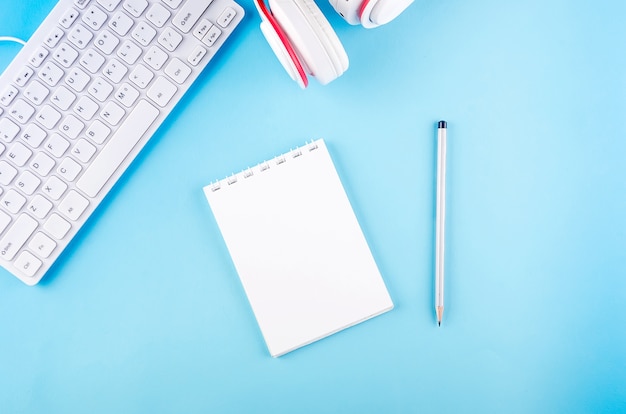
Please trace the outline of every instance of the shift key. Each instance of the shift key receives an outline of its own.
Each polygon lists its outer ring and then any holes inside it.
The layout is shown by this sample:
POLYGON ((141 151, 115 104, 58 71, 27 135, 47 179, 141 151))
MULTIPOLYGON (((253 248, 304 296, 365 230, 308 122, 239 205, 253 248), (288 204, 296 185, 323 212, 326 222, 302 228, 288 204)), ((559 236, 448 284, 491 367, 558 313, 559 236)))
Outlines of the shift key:
POLYGON ((174 25, 184 33, 190 32, 192 28, 212 2, 212 0, 193 0, 185 3, 172 22, 174 25))

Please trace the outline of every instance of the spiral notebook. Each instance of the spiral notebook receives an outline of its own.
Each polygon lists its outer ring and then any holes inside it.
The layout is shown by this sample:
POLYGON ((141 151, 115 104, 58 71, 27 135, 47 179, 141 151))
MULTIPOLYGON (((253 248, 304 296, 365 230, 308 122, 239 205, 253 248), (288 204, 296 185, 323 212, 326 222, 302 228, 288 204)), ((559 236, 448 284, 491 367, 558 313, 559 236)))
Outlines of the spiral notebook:
POLYGON ((215 217, 270 353, 274 358, 392 309, 393 304, 351 206, 323 140, 318 140, 203 188, 215 217))

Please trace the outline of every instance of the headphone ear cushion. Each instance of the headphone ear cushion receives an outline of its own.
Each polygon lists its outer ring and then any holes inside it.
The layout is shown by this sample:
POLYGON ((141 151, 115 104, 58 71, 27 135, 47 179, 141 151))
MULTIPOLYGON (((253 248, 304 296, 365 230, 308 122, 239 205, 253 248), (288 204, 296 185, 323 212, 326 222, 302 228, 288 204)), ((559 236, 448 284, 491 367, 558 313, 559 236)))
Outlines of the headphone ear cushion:
POLYGON ((301 88, 305 88, 307 85, 306 78, 303 78, 299 73, 295 62, 289 55, 288 51, 276 32, 269 23, 264 21, 260 26, 261 30, 273 51, 286 71, 294 81, 298 83, 301 88))
POLYGON ((326 84, 340 76, 348 67, 348 58, 346 52, 334 31, 317 6, 312 0, 270 0, 269 2, 272 13, 288 37, 309 72, 318 79, 321 84, 326 84))

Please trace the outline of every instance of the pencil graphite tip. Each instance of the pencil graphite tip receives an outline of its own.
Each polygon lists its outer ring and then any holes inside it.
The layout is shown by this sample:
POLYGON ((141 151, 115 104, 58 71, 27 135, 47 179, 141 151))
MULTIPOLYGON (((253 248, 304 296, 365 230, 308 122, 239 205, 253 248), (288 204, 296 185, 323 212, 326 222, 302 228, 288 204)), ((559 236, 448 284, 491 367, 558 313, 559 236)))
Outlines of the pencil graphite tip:
POLYGON ((441 326, 441 322, 439 320, 438 324, 439 328, 441 326))

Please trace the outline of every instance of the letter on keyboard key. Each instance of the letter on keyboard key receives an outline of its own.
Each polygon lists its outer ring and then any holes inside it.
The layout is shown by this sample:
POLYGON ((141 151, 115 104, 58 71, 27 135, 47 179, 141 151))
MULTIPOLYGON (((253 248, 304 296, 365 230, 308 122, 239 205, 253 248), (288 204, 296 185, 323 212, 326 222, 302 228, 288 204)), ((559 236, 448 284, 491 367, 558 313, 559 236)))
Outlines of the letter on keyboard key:
POLYGON ((140 100, 132 113, 128 116, 98 155, 76 184, 78 188, 91 198, 95 197, 146 132, 159 115, 159 110, 145 100, 140 100))
POLYGON ((10 229, 0 241, 0 257, 6 260, 12 260, 27 240, 37 227, 38 225, 37 221, 26 214, 21 214, 10 229))

